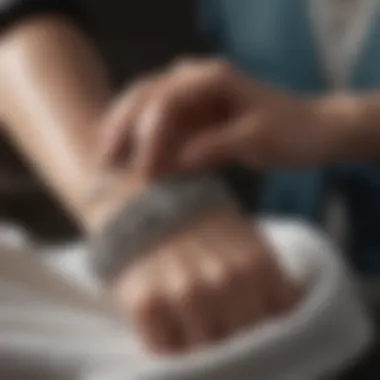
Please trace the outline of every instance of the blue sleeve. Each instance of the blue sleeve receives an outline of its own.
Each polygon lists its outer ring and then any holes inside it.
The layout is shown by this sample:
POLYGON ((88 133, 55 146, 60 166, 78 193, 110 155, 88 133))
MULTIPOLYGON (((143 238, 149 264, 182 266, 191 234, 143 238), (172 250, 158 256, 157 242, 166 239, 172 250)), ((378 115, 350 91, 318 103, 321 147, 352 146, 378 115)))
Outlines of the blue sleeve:
POLYGON ((3 31, 5 28, 22 19, 36 14, 48 12, 56 12, 67 16, 82 24, 84 19, 82 10, 79 4, 79 1, 71 0, 0 0, 0 31, 3 31))
POLYGON ((198 0, 197 27, 197 31, 200 37, 211 51, 218 51, 221 47, 221 43, 223 39, 223 25, 222 2, 219 0, 198 0))

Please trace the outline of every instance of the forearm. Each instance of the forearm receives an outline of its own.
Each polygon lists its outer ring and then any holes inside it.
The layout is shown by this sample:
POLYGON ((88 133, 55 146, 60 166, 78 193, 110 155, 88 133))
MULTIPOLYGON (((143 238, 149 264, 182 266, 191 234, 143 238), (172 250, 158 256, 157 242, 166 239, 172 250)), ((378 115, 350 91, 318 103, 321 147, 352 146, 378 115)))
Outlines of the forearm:
POLYGON ((380 93, 372 93, 353 95, 335 95, 319 99, 316 103, 316 110, 322 118, 327 127, 334 131, 331 135, 333 140, 330 145, 332 150, 328 156, 332 157, 331 161, 378 159, 380 158, 380 93))
POLYGON ((128 173, 122 176, 108 173, 107 178, 98 170, 95 158, 96 138, 96 126, 111 97, 111 92, 102 62, 87 39, 75 26, 57 17, 44 16, 32 19, 15 27, 2 36, 0 42, 0 117, 7 131, 40 174, 74 215, 88 228, 93 228, 100 223, 105 214, 118 199, 132 193, 136 183, 128 173))

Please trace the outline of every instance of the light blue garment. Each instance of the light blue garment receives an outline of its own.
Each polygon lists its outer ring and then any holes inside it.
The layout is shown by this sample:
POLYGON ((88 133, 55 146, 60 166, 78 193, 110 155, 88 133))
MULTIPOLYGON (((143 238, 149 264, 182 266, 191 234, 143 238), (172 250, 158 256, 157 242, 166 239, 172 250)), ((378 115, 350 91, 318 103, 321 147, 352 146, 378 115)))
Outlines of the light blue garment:
MULTIPOLYGON (((246 72, 276 85, 304 94, 319 94, 327 92, 329 87, 319 60, 316 43, 312 30, 307 7, 309 2, 305 0, 200 0, 200 30, 218 55, 224 55, 238 67, 246 72)), ((380 273, 380 169, 376 163, 348 163, 339 167, 319 168, 311 168, 307 170, 281 171, 267 174, 260 206, 261 210, 282 215, 301 215, 313 221, 318 220, 323 206, 323 197, 327 185, 336 187, 342 192, 347 201, 351 218, 353 257, 358 269, 373 273, 380 273)), ((354 90, 363 90, 377 88, 380 84, 380 11, 374 17, 361 52, 350 78, 350 88, 354 90)))

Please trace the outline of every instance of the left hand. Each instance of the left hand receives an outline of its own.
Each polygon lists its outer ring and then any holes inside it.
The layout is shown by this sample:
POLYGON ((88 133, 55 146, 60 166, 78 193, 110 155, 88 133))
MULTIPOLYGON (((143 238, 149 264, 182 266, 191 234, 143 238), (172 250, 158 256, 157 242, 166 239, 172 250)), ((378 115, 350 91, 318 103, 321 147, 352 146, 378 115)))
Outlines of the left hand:
POLYGON ((176 65, 164 73, 141 81, 125 91, 106 116, 101 128, 100 145, 104 161, 109 164, 121 159, 121 163, 132 165, 148 177, 154 177, 172 171, 180 171, 186 169, 197 169, 231 160, 243 161, 257 168, 277 167, 287 165, 301 165, 319 163, 330 160, 339 149, 337 142, 341 137, 336 129, 325 120, 320 101, 303 99, 277 90, 244 75, 226 63, 214 60, 210 61, 187 62, 176 65))
POLYGON ((115 279, 110 288, 117 305, 128 319, 147 349, 159 354, 174 354, 200 350, 218 343, 248 329, 254 328, 265 321, 281 317, 289 312, 297 306, 303 294, 302 284, 290 275, 280 263, 269 241, 258 226, 254 227, 232 207, 225 206, 209 212, 182 230, 158 242, 142 253, 125 267, 115 279))

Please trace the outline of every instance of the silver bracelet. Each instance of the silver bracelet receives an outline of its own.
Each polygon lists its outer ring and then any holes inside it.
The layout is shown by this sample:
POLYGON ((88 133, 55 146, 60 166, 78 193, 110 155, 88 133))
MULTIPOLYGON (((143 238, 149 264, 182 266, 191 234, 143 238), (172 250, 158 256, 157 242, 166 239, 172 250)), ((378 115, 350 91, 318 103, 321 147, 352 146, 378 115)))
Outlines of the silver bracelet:
POLYGON ((137 198, 130 200, 124 205, 120 209, 97 236, 93 237, 92 243, 93 253, 91 257, 93 268, 99 278, 107 282, 116 277, 123 268, 137 255, 159 240, 183 227, 190 219, 194 219, 218 205, 231 202, 231 198, 221 181, 211 176, 193 177, 189 176, 172 178, 158 183, 139 194, 137 198))

